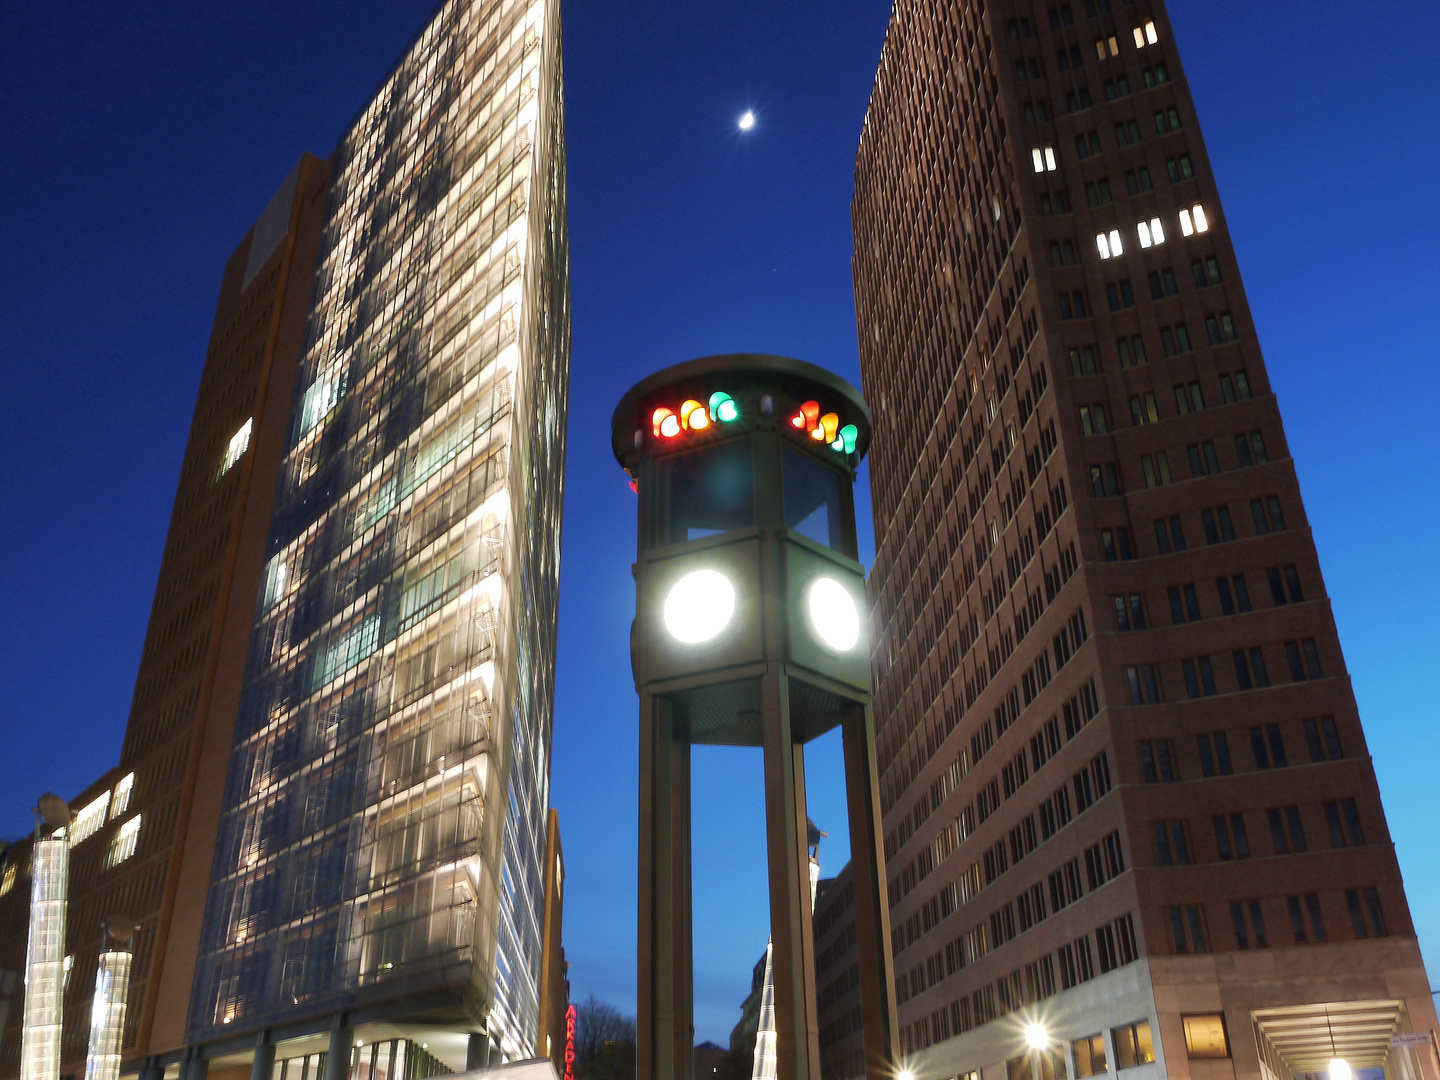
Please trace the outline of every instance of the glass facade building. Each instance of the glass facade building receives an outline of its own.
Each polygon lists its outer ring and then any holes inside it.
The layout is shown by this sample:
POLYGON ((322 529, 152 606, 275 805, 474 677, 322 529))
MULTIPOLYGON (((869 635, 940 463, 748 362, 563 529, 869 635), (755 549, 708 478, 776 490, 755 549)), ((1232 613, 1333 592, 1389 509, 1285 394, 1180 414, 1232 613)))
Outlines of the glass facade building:
POLYGON ((335 150, 326 220, 231 757, 185 1039, 192 1043, 354 1008, 402 1022, 410 1009, 472 1031, 483 1026, 507 1059, 535 1054, 569 351, 568 273, 559 5, 555 0, 455 0, 442 4, 335 150))

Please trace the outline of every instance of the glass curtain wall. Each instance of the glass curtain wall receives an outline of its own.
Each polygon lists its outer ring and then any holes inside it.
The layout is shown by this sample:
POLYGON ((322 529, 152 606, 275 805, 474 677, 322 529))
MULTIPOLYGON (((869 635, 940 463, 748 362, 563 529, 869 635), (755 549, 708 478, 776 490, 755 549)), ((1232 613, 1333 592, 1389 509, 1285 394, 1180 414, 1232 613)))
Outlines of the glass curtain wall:
POLYGON ((510 1058, 534 1053, 544 826, 548 795, 561 499, 569 360, 569 319, 558 1, 458 0, 443 4, 337 148, 327 221, 270 541, 271 556, 258 604, 189 1021, 196 1042, 277 1021, 450 985, 488 1012, 490 1031, 510 1058))

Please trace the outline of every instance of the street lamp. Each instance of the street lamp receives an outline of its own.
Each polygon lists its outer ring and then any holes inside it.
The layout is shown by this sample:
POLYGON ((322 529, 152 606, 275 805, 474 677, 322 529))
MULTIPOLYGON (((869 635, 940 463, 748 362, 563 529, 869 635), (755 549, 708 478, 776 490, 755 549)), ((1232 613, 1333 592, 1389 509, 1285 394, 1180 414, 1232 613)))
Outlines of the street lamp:
POLYGON ((62 1023, 66 908, 68 895, 69 829, 71 814, 67 803, 52 793, 46 793, 36 802, 37 826, 34 846, 25 996, 22 1029, 21 1080, 58 1080, 62 1023))
POLYGON ((868 1080, 915 1080, 910 1070, 897 1071, 894 987, 872 711, 864 568, 859 561, 852 485, 871 438, 869 411, 856 389, 828 371, 797 360, 756 354, 708 357, 667 368, 635 385, 614 409, 611 448, 638 495, 635 620, 631 632, 631 661, 640 703, 640 861, 637 1029, 637 1080, 693 1080, 693 1012, 690 789, 690 747, 696 744, 763 747, 778 1071, 797 1080, 819 1080, 820 1071, 807 1031, 818 1027, 805 806, 804 744, 839 726, 843 732, 866 1068, 868 1080))
POLYGON ((1346 1060, 1337 1056, 1329 1061, 1328 1070, 1330 1080, 1351 1080, 1352 1071, 1346 1060))
POLYGON ((1044 1080, 1043 1073, 1043 1052, 1049 1047, 1049 1038, 1047 1030, 1043 1024, 1038 1022, 1032 1022, 1026 1026, 1024 1033, 1026 1042, 1033 1052, 1032 1080, 1044 1080))

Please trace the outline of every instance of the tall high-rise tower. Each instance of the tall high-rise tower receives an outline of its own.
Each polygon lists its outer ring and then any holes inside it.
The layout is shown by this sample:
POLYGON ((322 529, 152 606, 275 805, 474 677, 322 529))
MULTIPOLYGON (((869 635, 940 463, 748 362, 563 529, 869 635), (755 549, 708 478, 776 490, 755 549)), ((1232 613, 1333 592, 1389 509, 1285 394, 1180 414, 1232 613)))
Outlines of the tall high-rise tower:
POLYGON ((1010 1076, 1090 1075, 1153 1062, 1171 1076, 1273 1077, 1326 1070, 1332 1057, 1402 1075, 1436 1075, 1426 1035, 1436 1017, 1303 503, 1171 26, 1161 0, 898 0, 889 28, 856 163, 854 272, 862 375, 876 424, 871 464, 878 553, 869 589, 901 1044, 918 1076, 951 1076, 1010 1062, 1010 1076), (1021 1033, 1028 1022, 1044 1024, 1047 1050, 1030 1051, 1021 1033))
POLYGON ((328 1046, 327 1076, 343 1076, 355 1042, 357 1068, 408 1078, 485 1059, 492 1044, 508 1059, 536 1053, 561 509, 570 344, 560 21, 558 0, 452 0, 443 3, 336 148, 327 216, 238 718, 190 1008, 186 1041, 202 1046, 282 1024, 289 1038, 322 1037, 268 1050, 302 1074, 328 1046), (351 1033, 363 1023, 388 1025, 382 1033, 351 1033))

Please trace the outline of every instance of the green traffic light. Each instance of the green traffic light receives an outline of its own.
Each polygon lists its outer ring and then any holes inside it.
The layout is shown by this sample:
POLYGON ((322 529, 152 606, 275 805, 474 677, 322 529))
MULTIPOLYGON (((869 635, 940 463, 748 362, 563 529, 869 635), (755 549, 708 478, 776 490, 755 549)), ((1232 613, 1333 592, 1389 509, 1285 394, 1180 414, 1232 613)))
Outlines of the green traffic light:
MULTIPOLYGON (((854 453, 858 436, 858 428, 852 424, 846 424, 839 430, 837 443, 843 444, 843 451, 847 454, 854 453)), ((837 444, 836 449, 842 448, 837 444)))
POLYGON ((718 391, 711 395, 708 405, 711 418, 718 422, 732 422, 739 418, 738 406, 728 393, 718 391))

